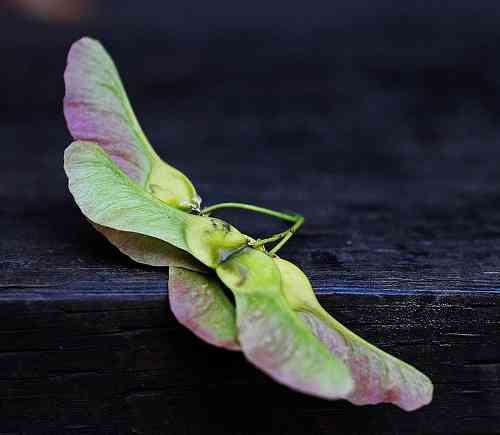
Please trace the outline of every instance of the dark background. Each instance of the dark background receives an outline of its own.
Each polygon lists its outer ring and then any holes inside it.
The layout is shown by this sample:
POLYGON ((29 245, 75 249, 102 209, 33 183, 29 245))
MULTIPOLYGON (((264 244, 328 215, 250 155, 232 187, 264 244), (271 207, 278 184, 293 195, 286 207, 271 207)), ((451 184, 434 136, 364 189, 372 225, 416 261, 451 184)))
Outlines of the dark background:
MULTIPOLYGON (((234 148, 248 164, 243 185, 253 192, 261 162, 275 161, 275 182, 285 183, 300 180, 302 173, 283 164, 288 159, 300 160, 306 168, 314 168, 317 176, 310 189, 323 190, 326 207, 339 206, 337 195, 352 195, 351 189, 373 190, 374 202, 380 202, 378 188, 389 189, 402 205, 408 198, 404 181, 419 179, 419 200, 433 212, 445 201, 456 207, 462 196, 482 202, 469 211, 447 208, 443 212, 456 212, 458 220, 466 213, 483 213, 497 198, 497 176, 500 60, 498 54, 500 8, 493 2, 420 2, 356 1, 318 2, 218 2, 210 5, 192 0, 166 6, 161 2, 88 2, 88 11, 78 22, 36 18, 8 3, 1 14, 2 79, 0 85, 0 105, 3 140, 2 154, 26 149, 43 166, 49 154, 60 155, 71 138, 66 134, 61 105, 63 94, 62 74, 69 45, 84 34, 99 38, 115 58, 142 124, 165 158, 188 173, 209 202, 233 196, 230 183, 222 183, 218 192, 207 191, 205 177, 189 168, 205 165, 210 179, 232 173, 220 148, 234 148), (333 182, 346 174, 360 176, 347 187, 333 182), (448 184, 446 191, 433 189, 432 182, 437 179, 448 184), (475 193, 479 184, 488 190, 480 200, 475 193)), ((63 174, 59 171, 39 180, 49 196, 62 189, 63 174)), ((260 190, 261 201, 272 203, 268 189, 260 190)), ((18 182, 15 190, 30 191, 28 183, 18 182)), ((14 195, 13 189, 2 189, 2 195, 14 195)))
MULTIPOLYGON (((495 1, 442 1, 214 2, 113 1, 61 2, 55 9, 42 9, 43 2, 9 1, 0 5, 0 174, 0 320, 0 433, 152 433, 198 434, 212 429, 219 433, 500 434, 500 5, 495 1), (101 40, 115 60, 141 124, 160 154, 192 179, 206 204, 233 200, 304 213, 307 223, 282 254, 302 266, 329 311, 360 334, 429 373, 437 388, 434 403, 410 415, 389 406, 358 408, 345 403, 320 401, 285 390, 243 362, 241 356, 210 348, 179 327, 166 307, 166 271, 140 266, 121 256, 86 224, 67 191, 61 156, 70 139, 62 113, 63 73, 70 44, 85 34, 101 40)), ((220 214, 252 235, 268 234, 282 226, 270 220, 233 212, 220 214)))

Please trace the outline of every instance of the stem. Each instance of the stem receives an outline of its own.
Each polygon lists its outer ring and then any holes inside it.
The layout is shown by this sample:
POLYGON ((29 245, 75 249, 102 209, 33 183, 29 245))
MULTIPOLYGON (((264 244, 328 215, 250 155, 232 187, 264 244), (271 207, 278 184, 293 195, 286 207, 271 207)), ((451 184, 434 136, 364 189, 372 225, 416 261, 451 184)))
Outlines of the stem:
POLYGON ((249 204, 228 202, 229 203, 221 203, 210 206, 203 209, 202 212, 204 214, 209 214, 216 210, 226 208, 237 208, 252 211, 263 214, 278 218, 287 221, 292 222, 296 222, 300 216, 298 215, 288 214, 257 206, 249 204))
POLYGON ((293 235, 300 227, 303 223, 305 219, 301 216, 299 216, 298 219, 290 229, 288 230, 279 243, 274 246, 269 252, 270 255, 275 255, 279 249, 284 246, 284 245, 293 235))
POLYGON ((283 232, 275 234, 267 238, 258 240, 250 244, 256 247, 279 240, 281 241, 277 245, 273 247, 269 254, 274 255, 292 236, 300 227, 303 223, 304 219, 301 215, 293 214, 288 214, 249 204, 241 203, 235 203, 231 202, 229 203, 220 203, 207 207, 202 210, 202 214, 207 215, 218 209, 231 208, 237 208, 255 212, 274 217, 293 223, 292 227, 283 232))
POLYGON ((259 247, 268 243, 270 243, 281 239, 287 235, 289 233, 290 229, 287 230, 276 234, 264 239, 259 239, 250 242, 250 245, 254 247, 259 247))

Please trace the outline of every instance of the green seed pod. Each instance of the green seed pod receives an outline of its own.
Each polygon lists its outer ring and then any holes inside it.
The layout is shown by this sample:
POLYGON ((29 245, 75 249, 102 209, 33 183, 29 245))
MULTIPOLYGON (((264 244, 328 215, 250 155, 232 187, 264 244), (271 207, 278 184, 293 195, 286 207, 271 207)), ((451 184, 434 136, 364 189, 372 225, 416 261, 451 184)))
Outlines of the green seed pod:
POLYGON ((189 216, 185 225, 184 236, 189 252, 198 260, 211 268, 215 268, 232 254, 237 251, 246 247, 250 239, 228 223, 216 218, 196 216, 189 216))

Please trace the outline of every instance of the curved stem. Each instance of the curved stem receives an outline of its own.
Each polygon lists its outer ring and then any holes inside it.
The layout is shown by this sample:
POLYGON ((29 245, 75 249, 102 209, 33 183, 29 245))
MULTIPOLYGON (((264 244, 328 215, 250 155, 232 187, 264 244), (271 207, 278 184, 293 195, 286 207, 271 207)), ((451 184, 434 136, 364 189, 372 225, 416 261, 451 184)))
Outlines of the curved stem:
POLYGON ((269 251, 270 255, 275 255, 279 249, 284 246, 284 245, 300 227, 303 223, 304 219, 301 215, 295 224, 285 233, 286 233, 283 237, 278 244, 277 244, 269 251))
POLYGON ((203 209, 201 213, 207 215, 219 209, 230 208, 238 208, 263 214, 278 218, 289 222, 293 222, 293 225, 287 230, 264 239, 260 239, 249 243, 254 247, 261 246, 279 240, 281 241, 269 251, 269 255, 275 255, 278 250, 284 245, 301 226, 304 221, 304 217, 297 214, 288 214, 265 208, 249 204, 230 202, 228 203, 221 203, 210 206, 203 209))
POLYGON ((227 203, 221 203, 217 204, 207 207, 202 210, 202 214, 208 214, 214 211, 219 209, 230 208, 237 208, 252 211, 263 214, 278 218, 287 221, 292 222, 296 222, 299 216, 299 215, 288 214, 257 206, 249 204, 241 203, 229 202, 227 203))

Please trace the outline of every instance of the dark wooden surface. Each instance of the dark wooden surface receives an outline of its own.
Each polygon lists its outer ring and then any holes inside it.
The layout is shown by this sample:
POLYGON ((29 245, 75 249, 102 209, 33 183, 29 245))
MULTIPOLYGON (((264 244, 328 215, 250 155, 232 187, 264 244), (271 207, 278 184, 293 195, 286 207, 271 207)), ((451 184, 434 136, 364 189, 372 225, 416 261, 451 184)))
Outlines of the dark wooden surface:
MULTIPOLYGON (((343 8, 329 27, 319 19, 314 26, 293 24, 301 9, 296 4, 287 19, 271 13, 261 27, 250 19, 225 30, 212 15, 199 35, 196 19, 182 31, 171 16, 163 27, 154 20, 163 6, 153 2, 152 9, 125 8, 116 16, 103 6, 101 18, 71 27, 36 22, 11 12, 0 14, 2 58, 9 60, 1 85, 0 195, 0 434, 197 434, 201 433, 238 434, 500 434, 500 108, 497 11, 488 1, 450 11, 423 9, 370 14, 343 8), (62 116, 62 72, 69 43, 86 32, 102 39, 116 58, 145 129, 162 156, 189 175, 207 204, 233 199, 305 214, 306 225, 281 253, 305 269, 327 310, 356 332, 428 373, 435 383, 434 403, 410 415, 391 406, 361 407, 304 397, 272 382, 244 361, 242 355, 208 347, 176 323, 167 306, 167 270, 139 266, 122 256, 86 223, 67 191, 61 156, 69 141, 62 116)), ((256 237, 283 227, 277 222, 248 214, 232 212, 220 215, 256 237)))

